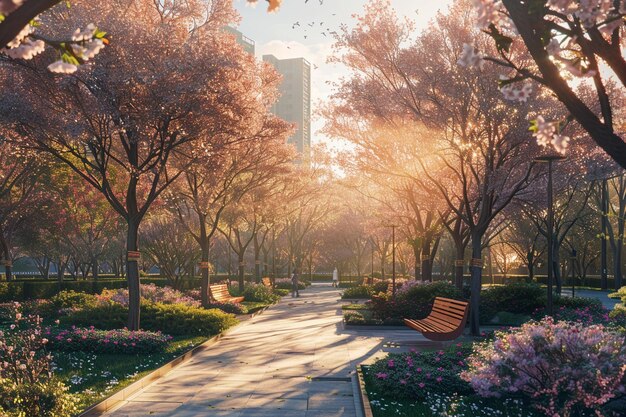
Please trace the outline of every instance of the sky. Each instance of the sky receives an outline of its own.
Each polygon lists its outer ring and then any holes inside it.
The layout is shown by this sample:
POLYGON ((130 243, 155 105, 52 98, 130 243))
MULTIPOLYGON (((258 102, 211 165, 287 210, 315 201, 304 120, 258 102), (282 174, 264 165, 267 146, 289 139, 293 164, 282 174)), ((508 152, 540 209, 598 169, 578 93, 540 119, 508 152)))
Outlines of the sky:
MULTIPOLYGON (((354 14, 362 14, 367 0, 301 0, 284 0, 279 12, 268 14, 266 10, 266 1, 260 0, 256 7, 249 6, 246 0, 234 0, 234 5, 242 17, 238 29, 246 36, 256 42, 256 53, 259 58, 265 54, 272 54, 281 59, 303 57, 312 63, 312 109, 315 114, 316 104, 329 97, 332 92, 332 83, 342 77, 347 75, 347 71, 336 64, 327 64, 327 58, 332 52, 333 38, 328 32, 337 31, 342 22, 351 27, 355 24, 354 14)), ((423 30, 435 16, 438 10, 446 10, 452 2, 451 0, 391 0, 392 5, 400 16, 407 16, 416 22, 416 30, 423 30)), ((317 132, 324 122, 314 115, 312 140, 314 144, 329 141, 317 132)))

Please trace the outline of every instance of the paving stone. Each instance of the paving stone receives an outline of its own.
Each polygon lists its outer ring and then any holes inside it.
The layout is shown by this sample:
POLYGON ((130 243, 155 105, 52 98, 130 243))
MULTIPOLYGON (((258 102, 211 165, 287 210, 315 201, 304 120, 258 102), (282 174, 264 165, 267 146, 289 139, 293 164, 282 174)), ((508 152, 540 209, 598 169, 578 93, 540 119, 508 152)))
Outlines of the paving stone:
MULTIPOLYGON (((298 299, 285 298, 263 314, 243 323, 218 342, 143 390, 135 396, 138 401, 129 401, 106 416, 111 417, 311 417, 356 417, 352 383, 348 380, 331 380, 335 378, 349 378, 355 369, 355 365, 376 354, 383 348, 385 336, 393 333, 375 330, 368 333, 343 329, 338 291, 322 286, 314 286, 302 292, 302 297, 298 299), (315 378, 331 378, 319 381, 315 378), (168 398, 175 402, 163 402, 168 398)), ((419 343, 420 336, 414 331, 393 331, 394 338, 410 343, 419 343)))

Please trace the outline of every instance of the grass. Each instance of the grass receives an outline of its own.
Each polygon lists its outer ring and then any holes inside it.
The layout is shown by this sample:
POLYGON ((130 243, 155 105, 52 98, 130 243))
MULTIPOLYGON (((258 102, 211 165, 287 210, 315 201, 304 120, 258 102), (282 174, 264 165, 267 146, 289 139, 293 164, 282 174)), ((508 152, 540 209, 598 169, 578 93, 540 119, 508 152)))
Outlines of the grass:
POLYGON ((365 304, 354 303, 352 304, 346 304, 342 306, 342 310, 370 310, 369 306, 368 306, 365 304))
POLYGON ((240 303, 248 309, 248 314, 252 314, 258 311, 270 306, 271 304, 264 303, 260 302, 248 301, 244 301, 240 303))
POLYGON ((99 354, 84 352, 53 352, 55 370, 55 374, 59 377, 70 387, 70 391, 79 397, 79 408, 84 409, 96 403, 129 385, 147 374, 207 340, 205 336, 181 336, 173 339, 169 344, 164 352, 145 355, 99 354))
POLYGON ((368 374, 367 367, 362 367, 365 386, 374 417, 490 417, 495 416, 518 417, 536 417, 540 416, 519 400, 505 399, 507 400, 486 399, 475 396, 461 396, 450 393, 446 395, 433 393, 427 395, 426 400, 404 399, 396 399, 387 397, 376 389, 372 376, 368 374))

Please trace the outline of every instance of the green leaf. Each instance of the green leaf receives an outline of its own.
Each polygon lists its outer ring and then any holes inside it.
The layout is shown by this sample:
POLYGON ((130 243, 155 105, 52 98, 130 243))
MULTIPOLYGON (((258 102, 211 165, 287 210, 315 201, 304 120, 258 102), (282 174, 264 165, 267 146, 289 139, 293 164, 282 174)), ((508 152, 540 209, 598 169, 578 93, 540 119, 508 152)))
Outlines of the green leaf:
POLYGON ((79 61, 72 55, 71 55, 67 52, 62 55, 62 60, 67 63, 75 65, 80 65, 79 61))
POLYGON ((94 37, 98 39, 102 39, 103 38, 106 36, 107 32, 101 31, 100 30, 96 30, 95 34, 94 32, 94 37))
POLYGON ((497 49, 501 52, 504 51, 508 53, 510 51, 510 47, 513 41, 512 38, 502 34, 495 25, 491 23, 488 28, 488 30, 482 30, 487 34, 493 38, 496 44, 497 49))

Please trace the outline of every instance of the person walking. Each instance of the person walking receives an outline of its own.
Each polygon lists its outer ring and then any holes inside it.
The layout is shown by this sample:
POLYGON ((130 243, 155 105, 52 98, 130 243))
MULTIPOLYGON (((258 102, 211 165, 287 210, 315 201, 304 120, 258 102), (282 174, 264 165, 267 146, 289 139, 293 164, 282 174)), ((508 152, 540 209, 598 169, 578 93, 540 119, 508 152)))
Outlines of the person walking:
POLYGON ((292 289, 292 298, 295 297, 299 297, 299 276, 298 271, 299 270, 295 269, 294 270, 291 277, 292 289))
POLYGON ((332 283, 333 287, 338 287, 339 280, 339 276, 337 268, 335 268, 333 272, 332 281, 334 282, 332 283))

